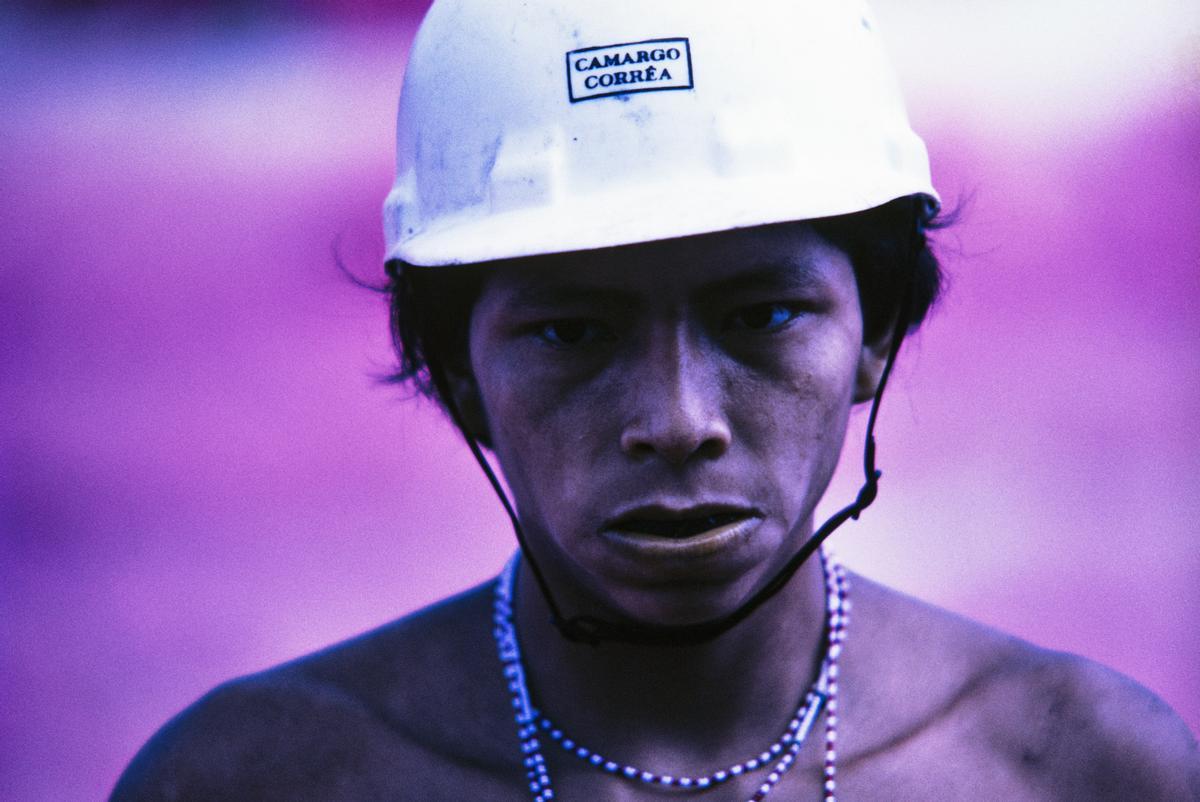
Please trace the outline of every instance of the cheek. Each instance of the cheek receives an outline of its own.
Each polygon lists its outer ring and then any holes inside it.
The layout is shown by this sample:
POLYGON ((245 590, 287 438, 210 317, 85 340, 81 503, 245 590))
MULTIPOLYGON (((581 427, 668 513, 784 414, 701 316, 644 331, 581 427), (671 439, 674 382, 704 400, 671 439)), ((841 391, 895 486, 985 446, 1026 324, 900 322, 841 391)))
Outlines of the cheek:
POLYGON ((553 531, 563 522, 555 520, 569 514, 573 508, 570 500, 584 498, 591 475, 591 467, 599 463, 603 444, 617 436, 608 431, 610 423, 602 413, 608 406, 597 400, 606 396, 604 391, 591 385, 582 388, 566 389, 540 379, 518 366, 505 366, 494 364, 477 375, 480 379, 481 397, 495 454, 524 519, 535 527, 539 521, 553 531))
POLYGON ((740 381, 741 388, 732 394, 737 398, 736 410, 731 415, 743 445, 756 452, 796 461, 810 462, 839 445, 845 429, 852 400, 853 382, 841 371, 819 371, 810 366, 807 370, 794 372, 784 381, 740 381))
POLYGON ((813 423, 825 420, 833 411, 851 405, 861 347, 857 328, 839 320, 822 320, 795 333, 793 342, 761 360, 731 368, 730 384, 740 386, 739 396, 757 398, 755 406, 764 410, 779 428, 799 424, 799 431, 814 430, 813 423))
POLYGON ((731 379, 729 396, 736 401, 730 411, 736 437, 742 447, 755 455, 764 476, 771 478, 782 505, 792 512, 812 504, 824 491, 838 462, 852 405, 859 349, 851 331, 844 336, 829 337, 824 348, 798 350, 771 370, 751 373, 731 379))

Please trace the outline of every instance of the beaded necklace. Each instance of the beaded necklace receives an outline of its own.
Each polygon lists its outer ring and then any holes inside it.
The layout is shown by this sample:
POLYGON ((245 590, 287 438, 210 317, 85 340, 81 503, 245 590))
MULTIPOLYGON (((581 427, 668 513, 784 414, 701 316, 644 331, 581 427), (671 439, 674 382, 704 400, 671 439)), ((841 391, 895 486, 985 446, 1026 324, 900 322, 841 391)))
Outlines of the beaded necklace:
POLYGON ((838 663, 845 637, 848 607, 848 583, 843 568, 822 550, 820 554, 826 589, 826 619, 827 643, 818 678, 807 692, 782 735, 764 751, 754 757, 701 777, 680 776, 649 771, 611 760, 571 739, 532 704, 512 614, 514 578, 519 554, 510 559, 497 579, 493 607, 494 634, 504 675, 508 682, 529 786, 534 802, 550 802, 555 796, 538 735, 539 729, 569 753, 610 775, 659 788, 702 791, 749 772, 765 768, 775 761, 771 771, 748 802, 761 802, 793 765, 804 741, 823 708, 825 713, 825 756, 823 768, 823 794, 825 802, 836 802, 836 749, 838 714, 838 663))

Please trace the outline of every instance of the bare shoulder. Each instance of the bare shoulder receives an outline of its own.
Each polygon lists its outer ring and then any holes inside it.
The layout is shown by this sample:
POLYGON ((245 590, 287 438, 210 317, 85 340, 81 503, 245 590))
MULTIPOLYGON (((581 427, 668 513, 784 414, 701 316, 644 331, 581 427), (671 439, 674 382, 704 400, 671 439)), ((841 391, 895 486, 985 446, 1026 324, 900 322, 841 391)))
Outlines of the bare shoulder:
POLYGON ((1031 772, 1039 773, 1049 789, 1062 798, 1165 800, 1200 800, 1200 751, 1195 738, 1174 711, 1151 691, 1126 676, 1080 656, 1031 648, 1027 654, 1017 654, 997 680, 986 707, 1006 726, 997 735, 1031 772), (1005 710, 1016 711, 1020 715, 998 716, 1005 710))
POLYGON ((305 658, 218 686, 165 725, 140 751, 117 784, 112 800, 296 799, 349 800, 440 798, 453 798, 453 788, 486 785, 507 770, 508 753, 495 754, 487 739, 471 735, 481 728, 463 725, 499 720, 507 725, 511 716, 504 707, 502 679, 490 660, 489 612, 482 587, 305 658))
POLYGON ((1135 681, 1085 658, 1045 649, 856 576, 851 639, 845 652, 847 697, 860 693, 856 705, 868 735, 844 734, 850 760, 860 763, 859 779, 870 785, 884 777, 906 789, 907 798, 958 798, 983 791, 1013 799, 1200 800, 1200 756, 1195 738, 1168 705, 1135 681))

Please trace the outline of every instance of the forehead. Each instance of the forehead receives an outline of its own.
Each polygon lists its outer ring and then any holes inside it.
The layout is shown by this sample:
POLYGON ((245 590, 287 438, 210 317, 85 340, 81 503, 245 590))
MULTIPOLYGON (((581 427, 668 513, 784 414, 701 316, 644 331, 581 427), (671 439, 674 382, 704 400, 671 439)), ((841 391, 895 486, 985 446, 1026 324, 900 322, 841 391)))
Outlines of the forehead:
POLYGON ((604 290, 653 295, 675 295, 736 289, 740 284, 804 284, 837 285, 848 281, 853 288, 853 274, 847 255, 815 233, 806 223, 793 223, 750 228, 591 251, 508 260, 489 271, 484 294, 502 294, 510 301, 553 299, 564 292, 604 290))

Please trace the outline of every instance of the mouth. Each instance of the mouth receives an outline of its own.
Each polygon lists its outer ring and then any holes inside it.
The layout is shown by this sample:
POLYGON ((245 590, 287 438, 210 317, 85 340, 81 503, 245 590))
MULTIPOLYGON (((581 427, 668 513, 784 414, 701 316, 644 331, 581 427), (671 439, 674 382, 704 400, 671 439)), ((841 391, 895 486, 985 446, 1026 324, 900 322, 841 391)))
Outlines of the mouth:
POLYGON ((738 507, 706 505, 697 507, 678 509, 656 506, 640 507, 623 514, 611 521, 605 528, 627 536, 639 536, 672 540, 685 540, 698 537, 739 524, 748 520, 761 517, 755 509, 738 507))
POLYGON ((611 527, 626 534, 642 534, 673 539, 684 539, 697 536, 714 529, 741 521, 750 516, 732 512, 702 516, 692 516, 675 519, 628 518, 611 527))
POLYGON ((699 561, 707 561, 737 554, 753 540, 764 518, 761 512, 753 508, 729 505, 705 505, 675 508, 652 505, 630 510, 606 523, 601 535, 616 551, 644 566, 652 563, 661 565, 663 560, 675 563, 682 561, 693 567, 699 561))

